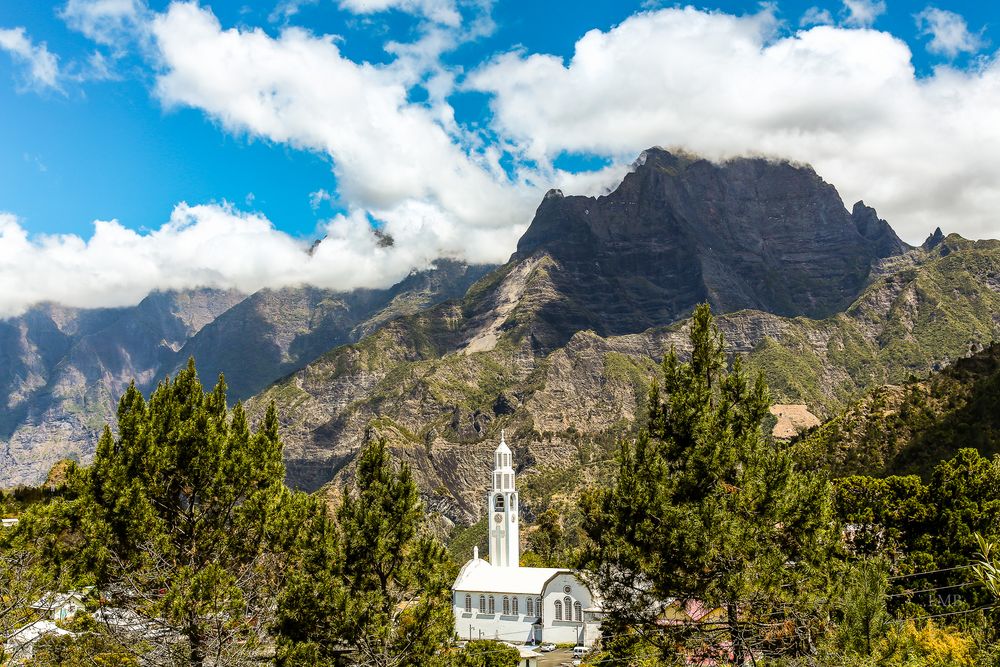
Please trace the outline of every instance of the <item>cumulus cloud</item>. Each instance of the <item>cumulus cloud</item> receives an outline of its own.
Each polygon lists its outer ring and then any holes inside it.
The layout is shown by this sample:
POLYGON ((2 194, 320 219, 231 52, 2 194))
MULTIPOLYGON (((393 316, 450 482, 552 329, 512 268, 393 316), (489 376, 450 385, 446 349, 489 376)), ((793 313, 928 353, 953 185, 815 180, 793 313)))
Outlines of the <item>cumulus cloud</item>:
MULTIPOLYGON (((0 307, 0 318, 18 315, 35 302, 54 301, 77 307, 118 306, 134 304, 154 289, 184 289, 202 286, 237 289, 249 293, 262 288, 307 284, 338 289, 384 286, 402 279, 411 267, 428 267, 436 257, 425 252, 426 246, 412 241, 423 233, 462 234, 460 229, 445 230, 433 222, 428 230, 391 220, 385 227, 397 242, 389 247, 380 247, 367 217, 360 213, 337 217, 324 225, 324 239, 310 251, 309 244, 277 230, 270 221, 258 214, 241 212, 228 205, 179 205, 162 227, 144 234, 127 228, 116 221, 95 221, 93 234, 88 240, 72 234, 31 238, 15 216, 0 212, 0 307)), ((502 230, 479 230, 484 242, 511 243, 502 230)), ((417 207, 405 212, 408 219, 420 219, 422 211, 417 207)))
POLYGON ((26 70, 26 82, 31 88, 61 90, 59 82, 60 73, 57 56, 49 52, 45 43, 35 44, 27 34, 23 27, 8 29, 0 28, 0 49, 8 52, 14 60, 22 64, 26 70))
POLYGON ((876 21, 878 17, 885 13, 887 9, 886 4, 884 0, 843 0, 844 10, 846 12, 845 23, 850 26, 861 27, 869 27, 876 21))
POLYGON ((774 39, 771 12, 741 17, 686 8, 639 14, 606 32, 593 30, 578 40, 571 60, 519 51, 503 54, 471 74, 465 85, 493 96, 494 127, 505 141, 519 146, 530 157, 544 164, 566 151, 625 159, 650 145, 682 147, 714 159, 761 154, 810 163, 851 202, 861 199, 872 205, 910 242, 918 242, 937 226, 973 237, 1000 235, 1000 67, 997 57, 970 71, 943 67, 927 78, 916 78, 907 44, 884 32, 820 26, 774 39))
POLYGON ((933 7, 927 7, 915 17, 921 35, 932 37, 927 46, 928 51, 955 59, 960 53, 976 53, 986 46, 985 41, 981 35, 971 33, 964 18, 957 13, 933 7))
POLYGON ((461 22, 461 16, 454 0, 340 0, 339 4, 340 8, 358 14, 371 14, 393 9, 424 17, 435 22, 451 26, 458 26, 461 22))
POLYGON ((421 245, 421 251, 497 261, 505 260, 512 245, 496 246, 495 237, 512 238, 525 227, 539 194, 535 188, 507 179, 495 149, 475 150, 476 139, 455 126, 450 107, 432 92, 430 104, 410 104, 407 91, 418 83, 429 85, 422 69, 405 56, 384 67, 357 63, 343 57, 333 37, 313 35, 299 28, 286 28, 277 39, 260 30, 223 29, 211 11, 192 4, 174 4, 154 21, 152 27, 163 70, 156 83, 156 93, 166 106, 188 106, 204 110, 229 130, 328 154, 333 160, 339 195, 351 206, 389 224, 408 224, 425 232, 411 241, 421 245), (484 247, 469 247, 480 241, 484 247))

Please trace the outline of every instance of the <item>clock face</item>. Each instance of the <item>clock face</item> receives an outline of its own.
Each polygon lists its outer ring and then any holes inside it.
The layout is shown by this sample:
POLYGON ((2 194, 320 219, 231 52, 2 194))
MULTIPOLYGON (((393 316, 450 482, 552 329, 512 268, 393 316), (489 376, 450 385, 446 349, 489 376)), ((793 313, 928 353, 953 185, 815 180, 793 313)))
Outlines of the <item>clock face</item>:
POLYGON ((494 517, 496 523, 500 524, 502 520, 502 516, 500 513, 496 513, 494 517))

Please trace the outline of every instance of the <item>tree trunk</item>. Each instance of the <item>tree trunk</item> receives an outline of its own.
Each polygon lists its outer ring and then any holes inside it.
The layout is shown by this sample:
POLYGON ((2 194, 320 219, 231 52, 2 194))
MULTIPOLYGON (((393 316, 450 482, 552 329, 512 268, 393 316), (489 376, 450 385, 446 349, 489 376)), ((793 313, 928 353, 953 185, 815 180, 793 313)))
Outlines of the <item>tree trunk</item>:
POLYGON ((732 664, 740 666, 744 665, 746 660, 746 649, 740 628, 737 607, 735 603, 731 602, 727 604, 727 620, 732 646, 732 664))
POLYGON ((205 663, 205 650, 204 641, 195 619, 191 618, 188 623, 187 634, 189 642, 189 667, 203 667, 205 663))

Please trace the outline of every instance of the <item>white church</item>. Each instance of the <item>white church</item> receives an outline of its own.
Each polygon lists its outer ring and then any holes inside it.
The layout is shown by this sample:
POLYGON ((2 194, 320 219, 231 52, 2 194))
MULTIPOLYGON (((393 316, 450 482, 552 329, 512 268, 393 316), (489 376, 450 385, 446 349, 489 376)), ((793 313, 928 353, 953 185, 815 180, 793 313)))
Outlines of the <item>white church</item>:
POLYGON ((453 587, 453 603, 456 633, 462 639, 495 639, 517 644, 568 643, 590 647, 600 635, 600 607, 590 589, 569 569, 520 567, 518 500, 511 452, 501 433, 501 441, 495 452, 495 467, 486 506, 489 525, 489 562, 479 558, 478 547, 474 549, 473 558, 464 564, 453 587))

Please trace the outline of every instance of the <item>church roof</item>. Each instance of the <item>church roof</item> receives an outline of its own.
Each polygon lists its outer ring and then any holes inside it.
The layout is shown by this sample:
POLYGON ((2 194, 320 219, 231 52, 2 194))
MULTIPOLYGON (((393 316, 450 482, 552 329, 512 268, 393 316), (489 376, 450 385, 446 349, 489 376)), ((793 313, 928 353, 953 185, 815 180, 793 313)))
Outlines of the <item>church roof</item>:
POLYGON ((455 582, 453 589, 459 591, 541 595, 545 585, 551 578, 560 573, 572 573, 571 570, 556 568, 509 567, 493 567, 488 561, 481 559, 472 559, 463 566, 455 582))
POLYGON ((502 429, 500 443, 496 449, 494 453, 503 453, 510 454, 511 450, 505 441, 505 435, 502 429))

